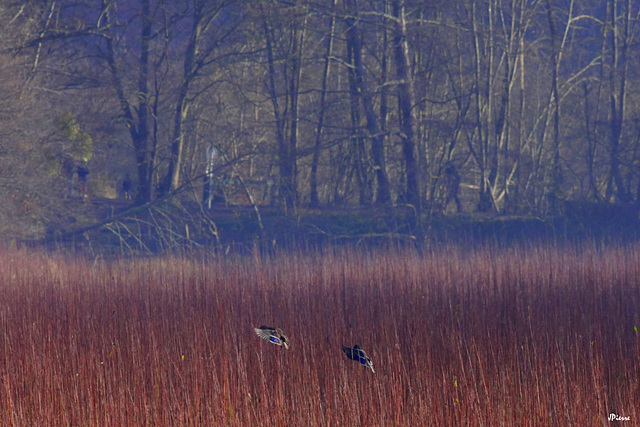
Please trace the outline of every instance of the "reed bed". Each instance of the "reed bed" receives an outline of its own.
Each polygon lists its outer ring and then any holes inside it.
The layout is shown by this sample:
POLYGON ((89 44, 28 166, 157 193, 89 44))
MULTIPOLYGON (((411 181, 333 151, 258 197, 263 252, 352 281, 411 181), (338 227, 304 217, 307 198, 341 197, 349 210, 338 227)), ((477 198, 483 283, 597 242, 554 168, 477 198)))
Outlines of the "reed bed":
POLYGON ((346 250, 321 254, 285 254, 269 258, 199 259, 162 258, 92 262, 33 253, 2 253, 0 262, 0 425, 101 426, 151 426, 294 425, 481 426, 608 425, 609 413, 640 421, 640 246, 608 249, 539 247, 498 250, 449 247, 420 256, 410 252, 364 253, 346 250), (264 324, 282 327, 292 342, 289 350, 259 340, 251 328, 264 324), (343 356, 341 345, 360 344, 374 360, 376 373, 343 356))

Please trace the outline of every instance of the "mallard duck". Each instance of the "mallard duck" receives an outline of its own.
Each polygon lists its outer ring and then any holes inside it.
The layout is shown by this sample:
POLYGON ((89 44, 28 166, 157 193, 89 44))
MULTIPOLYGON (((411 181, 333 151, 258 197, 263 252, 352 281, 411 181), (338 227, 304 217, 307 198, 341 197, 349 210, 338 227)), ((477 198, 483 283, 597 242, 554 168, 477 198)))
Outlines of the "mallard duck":
POLYGON ((352 348, 345 346, 342 347, 342 351, 345 353, 348 358, 359 362, 369 368, 375 373, 375 372, 371 358, 367 356, 367 355, 360 345, 356 345, 352 348))
POLYGON ((289 340, 287 336, 283 332, 280 328, 276 328, 267 326, 261 326, 258 328, 253 328, 258 337, 264 340, 280 346, 284 346, 287 350, 289 346, 289 340))

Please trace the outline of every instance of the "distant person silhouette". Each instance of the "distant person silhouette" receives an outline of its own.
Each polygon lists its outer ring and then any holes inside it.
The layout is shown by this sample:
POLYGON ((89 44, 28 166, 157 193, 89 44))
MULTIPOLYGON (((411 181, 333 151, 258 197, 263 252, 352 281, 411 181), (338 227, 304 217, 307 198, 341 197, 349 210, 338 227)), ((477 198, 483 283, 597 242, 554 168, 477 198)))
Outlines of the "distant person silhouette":
POLYGON ((122 183, 122 193, 123 197, 127 200, 131 200, 131 192, 132 182, 130 178, 130 175, 127 173, 122 183))
POLYGON ((445 169, 445 180, 446 198, 445 196, 444 210, 452 200, 455 202, 457 213, 462 213, 462 206, 459 197, 459 193, 461 178, 455 166, 450 162, 445 169))
POLYGON ((78 180, 79 180, 80 194, 83 199, 88 197, 88 179, 89 171, 86 162, 78 166, 77 170, 78 180))
POLYGON ((62 171, 66 181, 65 197, 69 197, 73 196, 74 192, 74 177, 75 163, 73 159, 69 156, 63 156, 61 161, 62 171))

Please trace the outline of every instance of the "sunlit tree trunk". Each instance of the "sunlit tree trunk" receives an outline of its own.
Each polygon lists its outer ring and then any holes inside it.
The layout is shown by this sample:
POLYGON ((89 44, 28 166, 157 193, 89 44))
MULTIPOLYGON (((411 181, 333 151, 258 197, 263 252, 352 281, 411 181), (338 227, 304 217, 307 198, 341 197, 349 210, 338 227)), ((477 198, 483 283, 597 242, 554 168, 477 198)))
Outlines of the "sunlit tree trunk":
POLYGON ((207 34, 207 30, 214 24, 214 20, 219 16, 226 4, 222 2, 215 3, 204 0, 196 0, 192 2, 191 17, 191 28, 188 34, 189 38, 184 53, 182 79, 178 87, 174 115, 169 164, 166 174, 160 185, 161 195, 177 188, 181 185, 181 173, 183 165, 183 153, 185 144, 186 124, 190 109, 197 96, 192 89, 196 79, 202 71, 207 55, 211 54, 211 48, 203 52, 202 45, 207 43, 206 37, 215 37, 207 34))
POLYGON ((561 196, 562 172, 560 168, 560 143, 559 136, 560 114, 560 103, 558 87, 558 76, 559 58, 560 50, 563 46, 558 47, 557 32, 552 14, 552 7, 549 0, 546 0, 547 16, 550 37, 551 49, 551 93, 549 106, 551 117, 551 132, 550 136, 551 152, 551 164, 547 173, 548 177, 547 189, 546 190, 549 206, 550 213, 557 214, 559 210, 558 202, 561 196))
MULTIPOLYGON (((494 206, 490 183, 491 172, 489 163, 490 159, 489 143, 490 137, 489 132, 491 123, 489 123, 492 113, 492 107, 490 93, 489 82, 485 83, 484 69, 492 70, 490 61, 488 67, 482 62, 486 59, 491 61, 492 52, 484 53, 481 43, 481 28, 476 3, 471 4, 472 12, 472 19, 473 59, 475 63, 473 95, 475 106, 475 112, 477 148, 473 151, 479 171, 479 198, 477 207, 480 212, 486 212, 492 210, 494 206)), ((492 23, 491 19, 488 31, 492 34, 492 23)), ((490 40, 489 45, 493 46, 490 40)))

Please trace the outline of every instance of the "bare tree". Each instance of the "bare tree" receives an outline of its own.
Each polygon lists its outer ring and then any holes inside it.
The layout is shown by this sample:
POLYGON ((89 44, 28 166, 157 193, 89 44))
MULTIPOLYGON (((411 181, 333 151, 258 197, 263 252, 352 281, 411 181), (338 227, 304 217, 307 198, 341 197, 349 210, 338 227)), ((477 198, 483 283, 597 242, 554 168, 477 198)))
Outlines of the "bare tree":
POLYGON ((414 207, 419 215, 421 204, 419 184, 419 167, 416 157, 416 144, 414 138, 413 97, 413 90, 412 79, 409 72, 409 49, 407 39, 404 1, 394 0, 392 4, 394 23, 394 46, 396 74, 398 82, 398 105, 400 120, 401 135, 405 165, 406 185, 406 201, 414 207))
POLYGON ((232 51, 228 43, 237 28, 238 22, 230 11, 226 10, 229 2, 224 0, 215 2, 200 0, 192 0, 185 14, 191 23, 191 27, 188 33, 178 35, 182 37, 188 36, 183 58, 183 72, 177 91, 171 143, 170 159, 165 177, 161 184, 161 194, 176 188, 181 184, 181 172, 186 131, 185 126, 190 108, 199 96, 212 90, 216 82, 215 77, 199 87, 193 87, 199 78, 210 77, 210 69, 224 58, 232 56, 232 51))
POLYGON ((373 104, 373 98, 366 82, 362 48, 362 40, 358 26, 358 16, 354 0, 345 0, 346 9, 348 14, 345 20, 347 27, 347 34, 346 32, 347 43, 352 54, 357 92, 353 95, 359 98, 365 113, 368 135, 371 140, 371 151, 374 164, 377 183, 377 188, 376 203, 379 205, 388 205, 391 201, 390 186, 387 174, 383 139, 378 118, 375 112, 373 104))
POLYGON ((315 142, 311 167, 310 176, 310 205, 316 208, 319 204, 318 191, 318 170, 326 111, 326 99, 328 88, 328 81, 331 70, 332 58, 334 49, 335 29, 336 20, 335 13, 337 0, 331 0, 330 12, 328 30, 326 36, 326 54, 325 54, 318 109, 318 115, 315 136, 315 142))
POLYGON ((560 103, 558 87, 558 70, 561 52, 557 46, 557 32, 552 12, 552 8, 549 0, 546 0, 547 21, 549 26, 549 31, 551 47, 551 89, 549 109, 551 114, 551 162, 548 174, 549 178, 547 193, 551 213, 557 213, 559 208, 556 203, 560 198, 560 187, 562 183, 562 173, 560 165, 560 141, 559 137, 560 115, 560 103))
POLYGON ((605 200, 611 200, 615 194, 617 202, 626 203, 631 202, 631 194, 624 182, 621 169, 621 162, 623 125, 625 120, 628 95, 627 90, 627 81, 629 62, 628 54, 631 35, 629 29, 630 24, 633 19, 631 1, 610 0, 607 4, 609 21, 607 26, 611 32, 610 36, 604 38, 609 40, 610 44, 609 48, 611 69, 609 73, 610 95, 610 115, 609 170, 605 195, 605 200))
POLYGON ((298 200, 297 177, 298 123, 300 88, 300 83, 302 71, 302 58, 307 27, 308 14, 304 6, 292 6, 279 10, 284 10, 284 20, 279 15, 277 20, 273 21, 266 19, 269 15, 267 9, 263 7, 263 34, 266 45, 268 83, 267 87, 269 98, 272 104, 276 133, 279 174, 279 185, 282 197, 282 201, 285 212, 294 213, 298 200))

